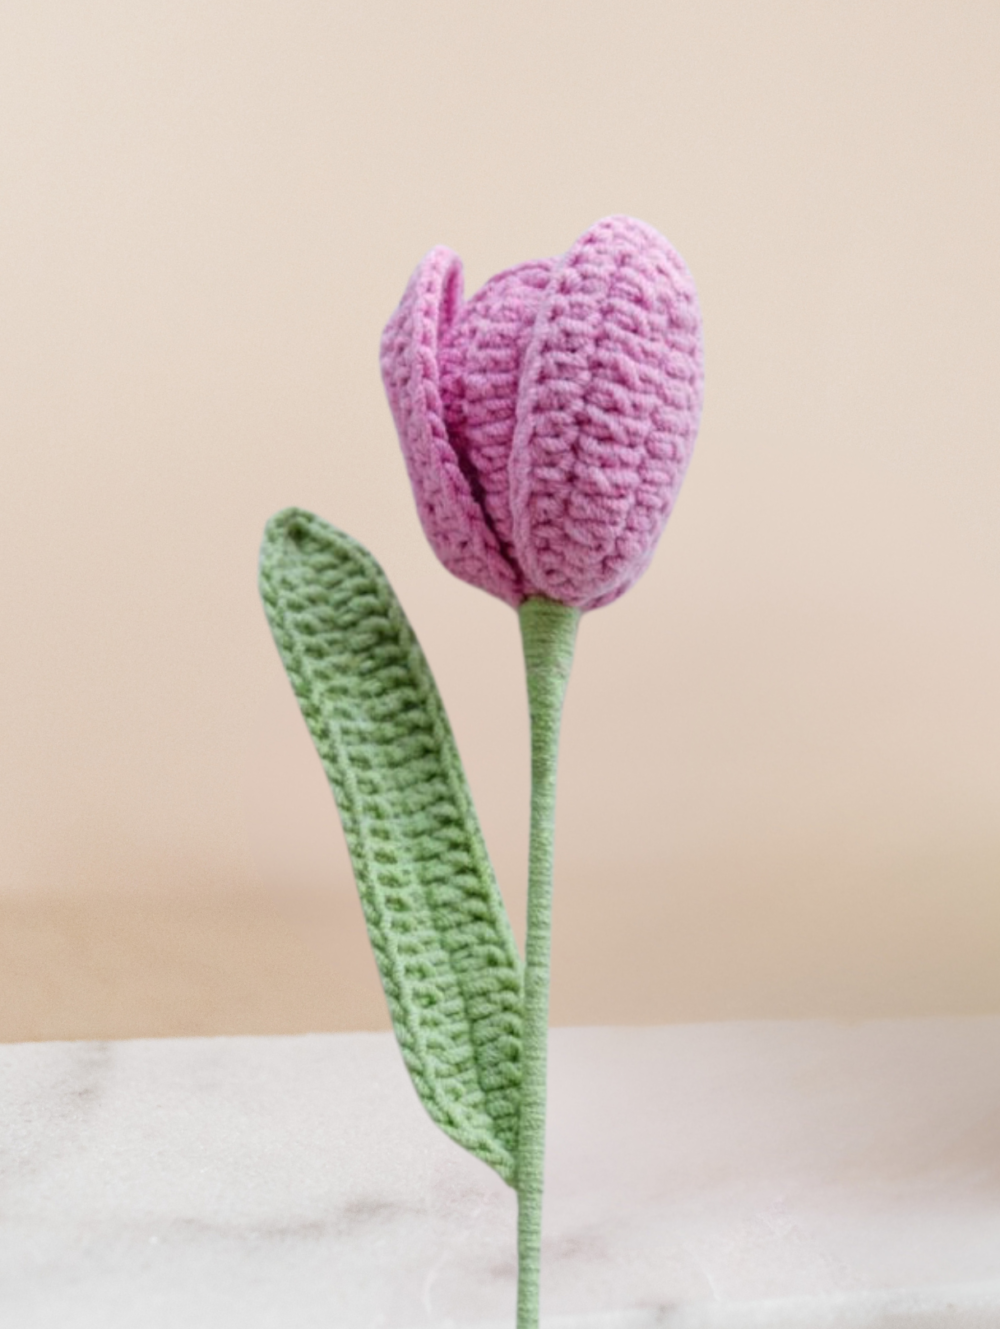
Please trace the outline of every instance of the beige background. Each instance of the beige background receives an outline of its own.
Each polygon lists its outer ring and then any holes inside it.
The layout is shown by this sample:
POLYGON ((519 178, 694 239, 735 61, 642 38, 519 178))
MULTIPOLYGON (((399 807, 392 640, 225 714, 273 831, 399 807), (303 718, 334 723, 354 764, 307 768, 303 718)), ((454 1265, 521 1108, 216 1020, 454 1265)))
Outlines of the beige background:
POLYGON ((516 620, 506 607, 448 577, 419 531, 377 369, 377 337, 421 254, 442 241, 464 256, 469 293, 504 265, 562 251, 596 218, 616 210, 644 217, 668 235, 693 269, 704 308, 708 372, 704 425, 683 495, 651 571, 623 601, 586 619, 567 710, 560 812, 553 1015, 557 1022, 657 1021, 745 1016, 855 1016, 1000 1010, 1000 375, 999 7, 994 3, 614 2, 98 2, 0 6, 3 675, 0 828, 0 1036, 8 1039, 380 1027, 386 1019, 332 802, 255 597, 255 556, 265 518, 289 502, 309 507, 362 539, 385 565, 423 641, 453 719, 504 891, 520 928, 526 835, 526 732, 516 620))

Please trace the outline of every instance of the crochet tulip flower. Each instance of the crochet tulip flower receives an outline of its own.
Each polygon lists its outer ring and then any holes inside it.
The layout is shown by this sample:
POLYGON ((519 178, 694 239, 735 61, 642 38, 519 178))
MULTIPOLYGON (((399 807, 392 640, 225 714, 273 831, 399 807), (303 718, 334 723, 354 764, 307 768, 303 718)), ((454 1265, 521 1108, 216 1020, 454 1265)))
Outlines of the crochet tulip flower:
POLYGON ((457 750, 429 666, 381 568, 355 541, 308 513, 290 508, 267 524, 259 580, 271 628, 338 803, 367 924, 402 1055, 427 1112, 451 1137, 496 1170, 518 1193, 518 1329, 538 1329, 554 824, 559 726, 580 616, 618 598, 644 572, 675 502, 696 437, 704 385, 700 319, 693 282, 681 258, 658 232, 640 221, 616 215, 594 224, 562 258, 525 263, 495 276, 466 303, 460 260, 445 247, 434 248, 419 265, 382 337, 381 370, 424 531, 448 570, 517 608, 523 641, 531 728, 531 815, 525 956, 520 958, 485 847, 457 750))
POLYGON ((703 365, 700 318, 693 282, 680 256, 654 228, 628 217, 609 217, 590 228, 562 258, 525 263, 493 277, 470 301, 463 302, 461 261, 446 247, 433 248, 416 270, 382 338, 381 371, 425 532, 441 562, 454 574, 516 606, 536 595, 585 611, 611 602, 632 585, 647 565, 673 505, 693 448, 702 404, 703 365))

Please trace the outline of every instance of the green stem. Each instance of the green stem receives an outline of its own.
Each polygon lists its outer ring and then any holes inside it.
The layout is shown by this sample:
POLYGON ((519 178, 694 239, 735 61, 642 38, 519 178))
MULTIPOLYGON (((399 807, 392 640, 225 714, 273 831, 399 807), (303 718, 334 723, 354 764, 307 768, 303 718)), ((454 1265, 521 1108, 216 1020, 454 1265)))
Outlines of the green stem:
POLYGON ((552 886, 557 759, 561 710, 570 671, 580 611, 541 597, 532 597, 519 607, 526 670, 531 732, 531 811, 520 1101, 517 1167, 518 1219, 518 1329, 538 1329, 544 1160, 552 886))

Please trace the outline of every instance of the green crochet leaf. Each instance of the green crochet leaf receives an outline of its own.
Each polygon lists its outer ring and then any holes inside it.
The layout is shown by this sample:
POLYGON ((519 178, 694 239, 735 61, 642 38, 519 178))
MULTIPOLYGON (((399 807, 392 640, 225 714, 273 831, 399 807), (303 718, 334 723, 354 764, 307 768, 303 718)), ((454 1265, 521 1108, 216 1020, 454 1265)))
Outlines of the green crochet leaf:
POLYGON ((478 824, 457 748, 429 666, 384 573, 364 547, 310 513, 288 508, 268 522, 261 551, 260 588, 272 632, 336 798, 372 944, 400 1048, 417 1091, 429 1114, 450 1136, 514 1185, 519 1102, 523 969, 478 824))

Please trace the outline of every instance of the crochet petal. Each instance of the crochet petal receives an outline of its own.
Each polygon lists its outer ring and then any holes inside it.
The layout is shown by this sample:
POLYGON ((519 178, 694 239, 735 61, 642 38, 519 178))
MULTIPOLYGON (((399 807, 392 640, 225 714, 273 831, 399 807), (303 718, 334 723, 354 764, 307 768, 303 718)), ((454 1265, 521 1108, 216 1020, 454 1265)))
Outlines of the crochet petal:
POLYGON ((645 569, 675 500, 695 442, 702 404, 703 362, 700 315, 693 281, 682 259, 657 231, 636 219, 614 216, 598 222, 579 239, 554 271, 525 356, 511 459, 511 485, 515 551, 522 570, 545 596, 588 609, 617 598, 645 569))
POLYGON ((509 471, 519 382, 524 356, 556 259, 523 263, 493 277, 463 306, 441 333, 439 361, 441 390, 446 428, 461 465, 507 559, 515 566, 509 471))
POLYGON ((453 448, 445 424, 439 377, 439 347, 441 336, 456 317, 462 301, 462 268, 460 259, 442 245, 432 250, 413 273, 401 302, 383 331, 380 360, 383 380, 396 425, 423 530, 439 559, 453 574, 515 605, 520 601, 515 573, 503 556, 453 448))

